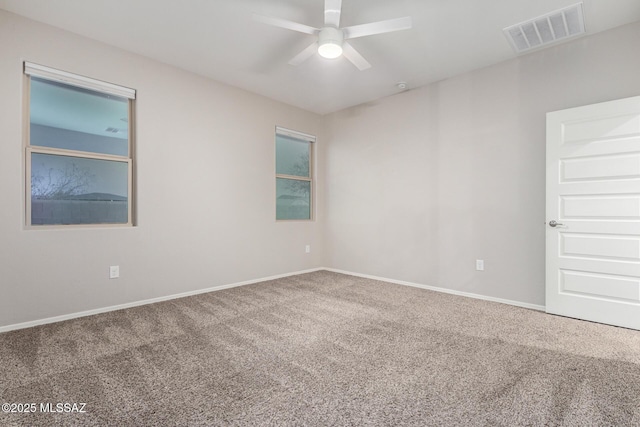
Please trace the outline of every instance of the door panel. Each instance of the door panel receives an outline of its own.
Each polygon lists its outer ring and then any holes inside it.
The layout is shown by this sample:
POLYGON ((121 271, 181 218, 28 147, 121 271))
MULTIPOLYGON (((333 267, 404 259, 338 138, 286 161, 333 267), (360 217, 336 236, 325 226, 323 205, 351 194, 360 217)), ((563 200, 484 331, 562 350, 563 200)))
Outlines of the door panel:
POLYGON ((596 180, 609 181, 613 179, 631 179, 640 177, 640 153, 630 153, 622 155, 604 155, 576 158, 565 160, 560 160, 561 176, 561 183, 573 181, 592 181, 596 180))
POLYGON ((640 133, 640 118, 633 112, 629 114, 623 114, 615 116, 607 116, 592 118, 587 118, 584 120, 574 120, 563 124, 564 143, 578 142, 582 142, 586 140, 595 140, 599 138, 617 138, 630 136, 640 133))
POLYGON ((640 330, 640 97, 626 99, 549 113, 547 117, 547 147, 546 310, 550 313, 632 328, 640 330), (552 219, 560 223, 555 227, 548 225, 552 219))
POLYGON ((570 271, 560 269, 560 292, 567 294, 572 294, 585 296, 589 297, 594 296, 598 296, 609 299, 620 300, 624 300, 634 302, 640 302, 640 278, 609 275, 594 273, 570 271))
POLYGON ((560 216, 567 219, 593 219, 616 220, 623 219, 632 220, 636 220, 640 219, 640 194, 632 194, 628 195, 591 195, 569 196, 560 196, 560 216))
POLYGON ((573 256, 574 257, 591 258, 603 260, 640 261, 640 236, 622 236, 590 233, 586 234, 570 233, 559 232, 561 245, 560 252, 560 256, 565 257, 573 256))

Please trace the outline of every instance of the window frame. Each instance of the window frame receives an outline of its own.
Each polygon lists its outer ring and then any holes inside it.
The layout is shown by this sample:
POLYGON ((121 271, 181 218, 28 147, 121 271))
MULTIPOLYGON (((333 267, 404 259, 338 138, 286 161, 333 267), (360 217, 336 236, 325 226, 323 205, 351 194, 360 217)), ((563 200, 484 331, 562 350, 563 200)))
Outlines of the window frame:
POLYGON ((288 222, 315 221, 315 209, 314 160, 315 159, 314 146, 317 140, 315 136, 297 131, 278 126, 276 126, 274 144, 274 150, 275 182, 276 186, 275 191, 275 198, 276 203, 275 216, 276 222, 288 222), (291 219, 279 219, 277 215, 277 179, 283 179, 309 182, 310 189, 309 192, 309 218, 291 219), (309 176, 305 177, 285 174, 279 174, 277 171, 277 139, 279 135, 295 139, 309 143, 309 176))
POLYGON ((135 218, 136 208, 135 183, 135 108, 136 90, 95 79, 24 61, 23 66, 24 92, 23 107, 23 145, 25 156, 24 162, 25 178, 25 227, 29 229, 117 227, 132 227, 136 225, 135 218), (117 223, 42 224, 32 224, 32 154, 42 154, 78 158, 119 162, 127 164, 127 222, 117 223), (30 110, 32 77, 60 83, 128 99, 128 151, 127 156, 32 145, 30 131, 31 123, 30 110))

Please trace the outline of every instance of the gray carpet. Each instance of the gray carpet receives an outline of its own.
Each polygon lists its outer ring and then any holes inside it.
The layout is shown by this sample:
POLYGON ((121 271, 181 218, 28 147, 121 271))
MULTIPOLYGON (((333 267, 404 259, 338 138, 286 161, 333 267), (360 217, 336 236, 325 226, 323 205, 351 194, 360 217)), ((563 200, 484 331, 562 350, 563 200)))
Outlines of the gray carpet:
POLYGON ((322 271, 161 303, 0 334, 0 402, 37 403, 37 413, 0 413, 1 426, 102 425, 124 426, 177 425, 291 425, 328 426, 332 425, 499 426, 640 426, 640 332, 558 317, 524 309, 322 271), (41 413, 39 404, 49 402, 54 409, 57 403, 86 403, 85 413, 41 413))

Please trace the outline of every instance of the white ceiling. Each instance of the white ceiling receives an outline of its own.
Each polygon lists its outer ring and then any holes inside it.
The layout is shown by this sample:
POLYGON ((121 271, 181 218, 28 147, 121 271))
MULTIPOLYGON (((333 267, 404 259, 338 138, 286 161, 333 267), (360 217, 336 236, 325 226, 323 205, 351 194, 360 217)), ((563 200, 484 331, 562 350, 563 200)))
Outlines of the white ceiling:
MULTIPOLYGON (((394 84, 406 80, 410 89, 503 61, 516 56, 502 32, 503 28, 576 3, 580 0, 343 0, 341 27, 406 16, 412 16, 414 27, 410 30, 355 39, 350 42, 372 65, 371 70, 359 71, 344 58, 328 60, 316 55, 296 68, 286 63, 314 40, 312 36, 269 26, 251 20, 254 13, 287 19, 317 27, 322 27, 324 0, 0 0, 0 8, 188 70, 204 76, 314 112, 324 114, 393 94, 399 91, 394 84)), ((587 35, 640 20, 640 0, 583 0, 587 35)))

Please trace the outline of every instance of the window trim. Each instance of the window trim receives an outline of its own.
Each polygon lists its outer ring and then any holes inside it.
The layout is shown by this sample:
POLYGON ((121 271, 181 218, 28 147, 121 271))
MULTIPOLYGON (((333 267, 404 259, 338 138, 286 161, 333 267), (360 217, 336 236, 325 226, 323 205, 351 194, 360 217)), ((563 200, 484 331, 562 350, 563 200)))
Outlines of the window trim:
POLYGON ((24 127, 23 134, 23 145, 25 156, 24 162, 25 166, 25 228, 30 229, 52 229, 122 227, 132 227, 136 225, 135 181, 135 115, 134 102, 136 98, 136 90, 95 79, 70 73, 25 61, 23 77, 24 81, 23 118, 24 127), (127 164, 127 214, 128 218, 126 223, 53 224, 32 225, 31 180, 31 157, 33 153, 119 162, 127 164), (31 145, 30 124, 31 77, 36 77, 121 97, 128 99, 128 152, 127 156, 89 152, 50 147, 31 145))
POLYGON ((276 135, 286 136, 310 142, 311 143, 316 143, 316 137, 312 135, 285 128, 284 127, 276 126, 276 135))
MULTIPOLYGON (((276 127, 275 137, 284 136, 308 142, 309 144, 309 176, 305 177, 285 174, 278 174, 276 168, 275 179, 276 184, 279 178, 293 180, 308 182, 310 183, 309 206, 309 218, 301 219, 278 219, 277 214, 277 202, 275 216, 276 222, 288 222, 315 221, 315 209, 314 160, 314 145, 316 141, 316 137, 312 135, 293 130, 278 126, 276 127)), ((277 162, 276 144, 274 144, 274 167, 277 162)), ((274 189, 276 193, 274 199, 277 201, 277 189, 274 189)))
POLYGON ((34 76, 53 81, 55 81, 96 91, 127 98, 132 100, 136 98, 136 90, 122 86, 83 76, 25 61, 24 64, 24 73, 29 76, 34 76))

